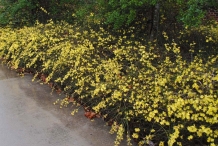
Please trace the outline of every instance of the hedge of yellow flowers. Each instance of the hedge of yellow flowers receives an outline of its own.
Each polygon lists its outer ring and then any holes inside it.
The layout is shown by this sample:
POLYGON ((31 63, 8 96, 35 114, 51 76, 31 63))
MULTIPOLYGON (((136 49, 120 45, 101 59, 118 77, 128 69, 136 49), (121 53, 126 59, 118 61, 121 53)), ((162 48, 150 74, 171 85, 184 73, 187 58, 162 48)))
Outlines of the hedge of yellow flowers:
MULTIPOLYGON (((34 27, 26 27, 18 29, 10 28, 0 28, 0 55, 5 62, 10 66, 16 69, 21 68, 34 70, 35 73, 43 73, 47 75, 46 82, 53 81, 61 86, 66 94, 74 98, 112 123, 110 133, 117 133, 114 145, 119 145, 126 135, 128 145, 132 145, 132 139, 136 141, 139 145, 157 145, 161 146, 166 145, 170 146, 177 145, 207 145, 214 146, 218 144, 218 54, 213 54, 204 59, 195 52, 190 61, 185 60, 181 53, 181 49, 177 42, 172 40, 165 43, 163 47, 159 47, 155 42, 149 42, 142 38, 138 41, 131 30, 118 32, 119 36, 108 32, 103 28, 91 29, 84 29, 78 26, 73 26, 63 22, 54 25, 52 21, 45 25, 37 23, 34 27)), ((65 104, 71 104, 65 99, 63 99, 65 104)), ((191 48, 196 47, 193 43, 190 43, 191 48)), ((210 40, 210 36, 204 40, 210 40)), ((163 37, 167 37, 164 32, 163 37)))

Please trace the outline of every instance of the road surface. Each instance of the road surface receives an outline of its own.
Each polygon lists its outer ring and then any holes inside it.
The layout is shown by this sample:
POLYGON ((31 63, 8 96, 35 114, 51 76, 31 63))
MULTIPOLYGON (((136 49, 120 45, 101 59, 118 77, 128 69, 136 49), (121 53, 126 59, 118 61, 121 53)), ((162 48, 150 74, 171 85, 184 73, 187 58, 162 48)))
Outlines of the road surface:
POLYGON ((5 66, 0 64, 0 146, 113 146, 115 135, 109 135, 109 127, 105 125, 102 119, 97 119, 93 122, 87 119, 84 115, 84 111, 81 109, 78 114, 71 116, 70 114, 72 110, 71 108, 66 108, 60 109, 58 105, 53 105, 54 101, 64 95, 58 95, 55 93, 51 94, 51 89, 46 85, 42 85, 37 82, 31 82, 32 75, 26 75, 23 77, 18 76, 15 71, 12 71, 5 66))

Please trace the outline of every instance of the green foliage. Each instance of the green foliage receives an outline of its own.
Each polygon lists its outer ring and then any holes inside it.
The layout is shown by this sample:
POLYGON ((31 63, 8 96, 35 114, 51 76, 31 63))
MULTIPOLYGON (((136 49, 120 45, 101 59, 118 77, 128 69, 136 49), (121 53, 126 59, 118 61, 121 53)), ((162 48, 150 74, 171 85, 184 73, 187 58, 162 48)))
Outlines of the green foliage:
POLYGON ((79 4, 79 1, 77 0, 50 0, 48 4, 46 5, 48 6, 43 6, 43 3, 39 3, 40 6, 44 8, 45 8, 49 15, 49 19, 51 19, 56 22, 56 21, 60 21, 63 20, 69 23, 73 23, 74 19, 73 20, 72 13, 76 12, 75 11, 75 10, 79 4))
MULTIPOLYGON (((0 25, 12 24, 17 26, 21 26, 29 24, 33 24, 37 20, 44 23, 51 19, 55 22, 63 20, 69 23, 79 22, 85 25, 92 23, 95 25, 97 21, 99 25, 102 24, 112 26, 116 29, 132 26, 139 20, 147 19, 145 24, 150 23, 159 25, 160 20, 159 15, 164 15, 168 20, 172 20, 175 16, 177 18, 174 23, 179 23, 181 22, 187 26, 197 26, 201 24, 204 17, 205 17, 206 11, 209 8, 218 6, 217 0, 203 0, 199 1, 193 0, 184 1, 180 0, 171 0, 166 1, 150 0, 122 0, 118 2, 115 0, 111 0, 107 1, 103 0, 88 1, 84 0, 51 0, 47 1, 35 0, 25 0, 11 1, 1 0, 0 5, 4 7, 1 8, 0 17, 0 25), (175 15, 170 15, 167 11, 172 11, 170 12, 175 15), (160 14, 159 9, 163 9, 162 10, 160 14)), ((171 21, 166 23, 170 25, 171 21)), ((149 28, 155 30, 154 28, 149 28)))
POLYGON ((9 24, 14 26, 19 27, 26 25, 33 25, 37 19, 41 22, 46 23, 47 23, 48 20, 52 19, 55 21, 59 21, 64 20, 71 23, 73 22, 72 13, 74 13, 74 10, 79 1, 75 0, 63 0, 59 1, 55 0, 44 1, 38 0, 24 0, 12 1, 2 0, 0 3, 1 7, 2 6, 0 13, 0 23, 1 25, 5 25, 9 24))
POLYGON ((192 0, 185 1, 181 0, 166 1, 148 0, 123 0, 118 2, 114 0, 105 1, 101 0, 96 0, 98 1, 87 3, 81 3, 81 7, 78 8, 77 11, 78 20, 85 21, 90 13, 94 13, 97 18, 99 18, 105 23, 111 25, 116 29, 120 28, 124 26, 131 26, 133 22, 137 22, 138 18, 143 19, 147 19, 147 21, 152 21, 153 24, 155 21, 159 21, 159 18, 156 20, 153 19, 154 15, 159 15, 158 9, 154 7, 158 5, 163 10, 160 15, 164 15, 169 19, 174 19, 175 16, 178 19, 174 23, 182 22, 186 26, 199 26, 202 22, 202 21, 205 16, 207 10, 212 7, 216 7, 218 5, 217 1, 213 0, 214 1, 204 0, 200 1, 192 0), (172 14, 175 13, 174 15, 168 15, 165 11, 171 11, 172 14))
POLYGON ((103 0, 97 0, 97 1, 90 3, 83 4, 77 11, 77 13, 80 19, 82 18, 81 22, 82 21, 84 21, 86 17, 83 16, 87 16, 91 13, 94 13, 97 19, 100 19, 103 23, 111 25, 116 29, 120 28, 122 26, 129 26, 136 18, 139 12, 139 11, 143 13, 147 11, 146 9, 152 4, 155 2, 153 0, 152 2, 145 0, 142 1, 136 0, 133 1, 123 0, 119 2, 112 0, 110 0, 107 2, 103 0))
POLYGON ((12 1, 4 1, 4 0, 0 2, 0 3, 3 7, 1 8, 0 19, 0 25, 5 25, 9 24, 14 25, 27 25, 31 19, 33 19, 31 15, 32 14, 31 10, 35 7, 31 2, 26 0, 12 1))
POLYGON ((211 8, 216 8, 218 6, 218 2, 215 0, 203 0, 197 1, 193 0, 185 1, 177 0, 177 3, 181 5, 180 10, 180 14, 178 18, 187 26, 198 26, 203 23, 202 22, 203 19, 206 15, 208 9, 211 8))

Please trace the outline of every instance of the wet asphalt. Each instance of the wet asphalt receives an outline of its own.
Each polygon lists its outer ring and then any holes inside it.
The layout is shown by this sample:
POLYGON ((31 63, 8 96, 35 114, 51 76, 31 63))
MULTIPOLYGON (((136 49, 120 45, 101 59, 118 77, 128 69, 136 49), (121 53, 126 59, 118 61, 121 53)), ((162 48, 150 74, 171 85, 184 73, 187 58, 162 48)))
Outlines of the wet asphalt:
MULTIPOLYGON (((33 76, 30 74, 25 75, 24 77, 20 77, 15 71, 12 71, 5 66, 0 64, 0 146, 114 146, 115 135, 108 134, 110 127, 106 126, 102 119, 96 119, 92 122, 84 116, 84 112, 82 108, 76 115, 72 116, 70 114, 72 110, 70 107, 66 108, 60 109, 58 105, 52 105, 57 99, 65 95, 59 95, 55 93, 51 93, 51 89, 46 85, 42 85, 38 82, 31 82, 33 76)), ((125 144, 120 145, 124 146, 125 144)))

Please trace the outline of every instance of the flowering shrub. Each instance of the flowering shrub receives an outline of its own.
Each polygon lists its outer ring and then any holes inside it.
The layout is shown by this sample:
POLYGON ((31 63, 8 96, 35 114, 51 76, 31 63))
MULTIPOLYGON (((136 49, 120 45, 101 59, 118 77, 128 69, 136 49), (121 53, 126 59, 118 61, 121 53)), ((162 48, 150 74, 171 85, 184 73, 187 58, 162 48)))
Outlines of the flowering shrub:
MULTIPOLYGON (((191 61, 184 60, 178 43, 169 40, 163 47, 159 47, 156 43, 143 40, 136 40, 134 35, 130 31, 120 31, 120 36, 117 37, 101 28, 97 31, 91 29, 84 30, 78 26, 72 26, 64 22, 57 24, 53 24, 52 21, 45 25, 37 24, 33 27, 26 27, 19 29, 5 28, 0 30, 0 54, 5 61, 14 69, 24 68, 23 70, 31 69, 36 73, 35 77, 39 74, 44 74, 42 80, 47 83, 53 82, 61 88, 69 98, 64 98, 61 102, 61 106, 69 105, 72 101, 77 101, 87 109, 91 110, 105 118, 111 125, 111 129, 110 133, 118 133, 114 144, 118 146, 124 135, 127 136, 128 145, 131 145, 131 137, 140 145, 150 145, 154 144, 159 145, 201 145, 205 144, 213 146, 218 144, 218 84, 218 56, 214 54, 205 59, 196 52, 191 61)), ((77 110, 71 112, 74 114, 77 110)), ((163 37, 167 37, 165 33, 163 37)))

